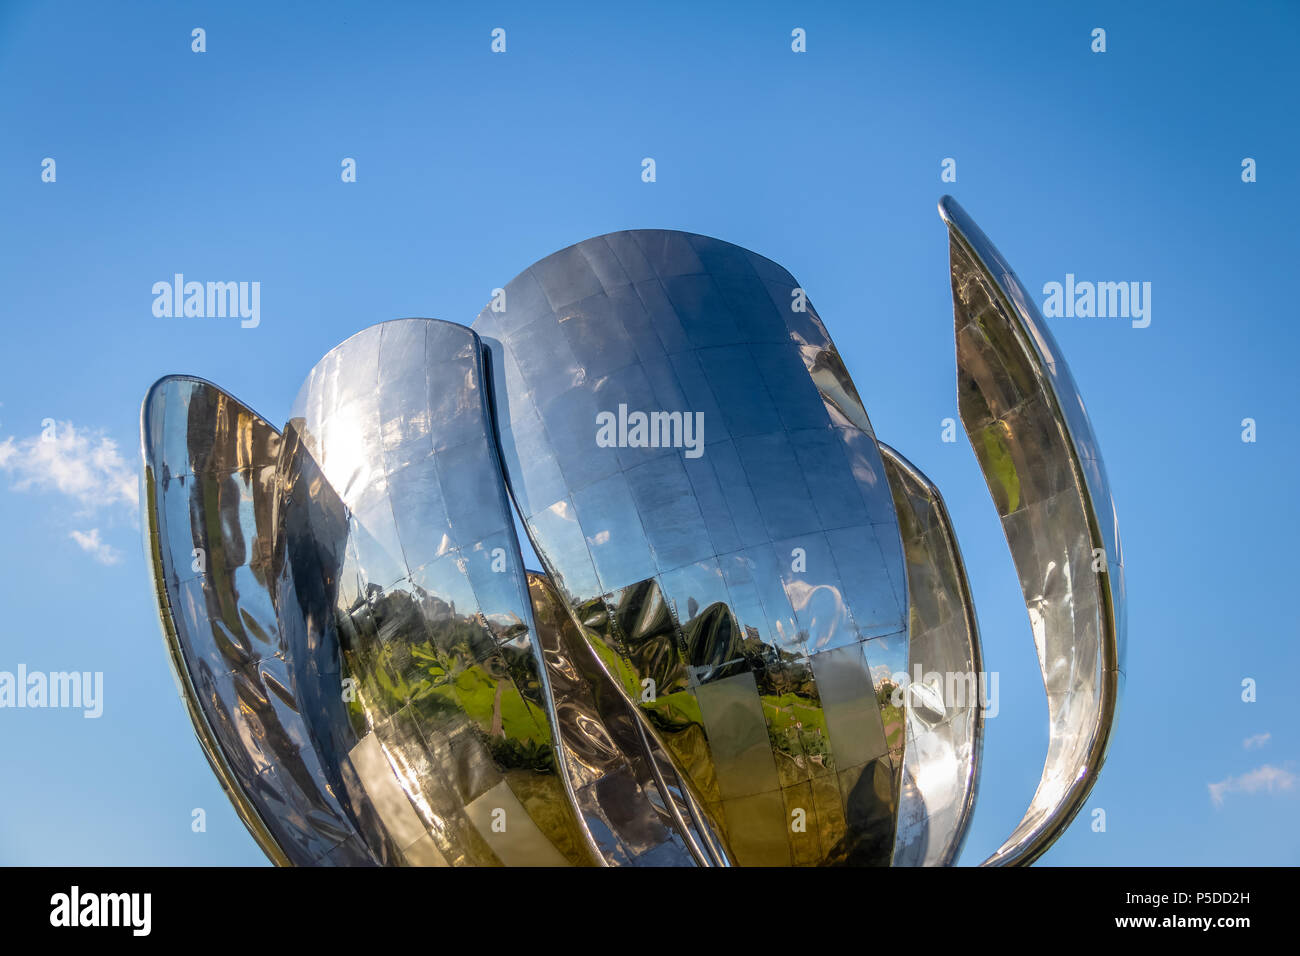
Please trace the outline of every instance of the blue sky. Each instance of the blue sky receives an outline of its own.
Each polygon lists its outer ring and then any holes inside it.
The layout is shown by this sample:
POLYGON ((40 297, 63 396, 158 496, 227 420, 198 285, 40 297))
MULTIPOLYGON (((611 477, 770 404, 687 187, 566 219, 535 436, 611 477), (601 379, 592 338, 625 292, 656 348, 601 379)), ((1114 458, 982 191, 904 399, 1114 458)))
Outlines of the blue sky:
POLYGON ((1011 831, 1034 790, 1046 746, 1045 706, 1023 601, 993 507, 968 444, 940 442, 940 420, 957 414, 946 237, 934 203, 952 192, 1035 292, 1065 278, 1152 283, 1152 324, 1141 330, 1116 317, 1049 320, 1089 407, 1111 480, 1124 540, 1130 602, 1127 694, 1107 766, 1087 806, 1106 810, 1106 832, 1092 832, 1087 811, 1044 859, 1047 864, 1298 864, 1300 641, 1293 577, 1300 522, 1286 477, 1300 465, 1295 369, 1295 231, 1283 199, 1294 186, 1297 7, 1292 4, 1015 4, 990 12, 974 4, 740 4, 734 13, 691 2, 556 10, 551 5, 317 4, 9 4, 0 5, 0 369, 1 669, 103 671, 104 716, 92 721, 71 710, 0 710, 0 863, 253 864, 264 862, 207 768, 167 672, 133 502, 140 398, 158 376, 185 371, 213 380, 279 424, 308 369, 332 346, 364 326, 403 315, 471 322, 496 288, 541 256, 592 235, 625 228, 669 227, 717 236, 774 258, 799 277, 836 340, 881 438, 902 451, 944 490, 973 581, 988 669, 1000 672, 1000 714, 988 723, 979 801, 962 863, 979 862, 1011 831), (261 282, 261 325, 244 330, 237 319, 155 318, 151 286, 180 272, 194 279, 261 282), (36 444, 45 418, 58 422, 54 447, 36 444), (507 53, 489 52, 492 28, 507 29, 507 53), (340 182, 342 158, 357 160, 357 183, 340 182), (790 51, 792 28, 807 30, 807 53, 790 51), (192 808, 207 810, 207 832, 191 833, 192 808), (192 28, 206 29, 207 53, 191 52, 192 28), (957 182, 940 182, 941 160, 956 159, 957 182), (1106 29, 1106 53, 1090 52, 1093 28, 1106 29), (655 158, 657 182, 641 182, 642 158, 655 158), (1257 702, 1241 701, 1242 679, 1258 681, 1257 702), (1258 182, 1241 181, 1244 157, 1256 159, 1258 182), (1257 442, 1241 441, 1245 417, 1257 420, 1257 442), (43 158, 56 160, 56 182, 41 182, 43 158))

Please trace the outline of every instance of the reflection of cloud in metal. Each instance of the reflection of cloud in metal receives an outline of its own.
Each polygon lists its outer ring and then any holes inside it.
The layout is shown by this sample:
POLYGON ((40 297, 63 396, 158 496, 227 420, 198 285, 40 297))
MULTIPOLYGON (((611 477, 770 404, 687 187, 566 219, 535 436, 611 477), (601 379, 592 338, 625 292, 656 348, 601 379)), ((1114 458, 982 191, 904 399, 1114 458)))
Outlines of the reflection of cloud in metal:
POLYGON ((790 272, 757 254, 710 237, 668 230, 634 230, 588 239, 536 262, 505 285, 506 310, 485 309, 474 323, 492 356, 492 393, 507 479, 536 552, 596 652, 613 674, 643 732, 660 736, 688 795, 701 803, 727 856, 742 865, 888 864, 892 857, 904 742, 903 721, 879 700, 868 667, 906 668, 907 655, 906 577, 896 510, 869 418, 823 323, 790 272), (591 427, 605 409, 681 409, 686 421, 707 422, 703 445, 678 450, 657 442, 592 440, 591 427), (809 807, 807 831, 791 830, 789 809, 809 807), (814 757, 827 772, 814 782, 808 771, 814 757), (649 680, 657 689, 652 699, 640 692, 649 680))
MULTIPOLYGON (((979 640, 964 569, 941 495, 920 471, 876 439, 860 397, 822 322, 789 272, 749 251, 700 235, 647 229, 589 239, 537 262, 507 285, 508 311, 484 310, 473 329, 428 319, 390 321, 355 334, 313 367, 282 434, 209 382, 169 377, 151 389, 142 418, 149 549, 167 643, 200 739, 245 822, 276 862, 413 864, 942 865, 955 860, 970 819, 985 715, 979 701, 918 683, 900 711, 894 674, 980 674, 979 640), (590 429, 598 408, 685 408, 710 419, 708 447, 596 441, 590 429), (548 574, 524 572, 511 507, 516 509, 548 574), (790 809, 813 806, 806 831, 789 827, 790 809)), ((1021 579, 1052 717, 1048 759, 1029 811, 989 864, 1032 863, 1070 823, 1101 767, 1122 675, 1123 571, 1114 513, 1090 426, 1069 372, 1021 284, 962 210, 946 198, 940 207, 950 230, 961 415, 998 508, 1021 579), (1087 566, 1099 547, 1109 560, 1099 575, 1087 566)), ((68 426, 63 450, 0 442, 0 466, 22 487, 50 487, 95 506, 127 499, 111 443, 95 446, 68 426)), ((1290 789, 1290 773, 1264 768, 1209 786, 1216 805, 1229 790, 1290 789)), ((94 528, 71 536, 99 561, 115 559, 94 528)))

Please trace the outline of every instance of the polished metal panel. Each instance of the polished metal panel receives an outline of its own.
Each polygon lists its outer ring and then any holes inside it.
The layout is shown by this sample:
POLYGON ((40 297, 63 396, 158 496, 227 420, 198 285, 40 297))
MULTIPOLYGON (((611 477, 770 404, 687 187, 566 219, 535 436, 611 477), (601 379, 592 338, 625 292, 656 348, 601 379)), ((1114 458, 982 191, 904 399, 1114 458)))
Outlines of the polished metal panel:
POLYGON ((382 815, 382 836, 396 845, 408 862, 445 861, 453 865, 546 865, 595 863, 601 859, 590 833, 575 812, 566 753, 559 746, 528 590, 488 419, 480 348, 473 331, 450 323, 414 318, 383 323, 356 334, 326 355, 311 372, 294 403, 291 426, 301 437, 299 452, 282 477, 287 496, 306 505, 309 533, 297 536, 298 547, 314 536, 334 579, 333 619, 338 629, 339 667, 315 676, 327 696, 348 704, 316 729, 323 750, 336 760, 348 757, 365 785, 369 771, 388 783, 388 766, 407 801, 391 800, 400 813, 382 815), (317 490, 337 498, 342 507, 322 537, 317 490))
MULTIPOLYGON (((176 375, 154 385, 141 412, 146 545, 172 670, 205 753, 239 814, 270 858, 281 865, 950 865, 960 852, 976 794, 983 727, 979 633, 959 548, 939 490, 899 453, 877 442, 856 389, 805 292, 781 266, 738 247, 691 233, 646 230, 592 238, 541 260, 510 282, 470 328, 419 318, 382 323, 352 336, 313 367, 282 433, 212 384, 176 375), (547 573, 524 571, 512 501, 547 573)), ((986 864, 1032 863, 1078 812, 1102 764, 1123 676, 1124 603, 1122 551, 1104 471, 1080 395, 1031 299, 999 254, 953 201, 940 203, 950 231, 960 412, 1000 513, 1026 599, 1049 701, 1050 745, 1039 788, 1020 826, 986 864)))
POLYGON ((949 228, 960 414, 999 513, 1025 597, 1048 699, 1049 747, 1039 786, 1021 823, 985 864, 1004 865, 1032 862, 1051 845, 1083 805, 1104 760, 1117 705, 1125 632, 1123 562, 1116 517, 1098 446, 1078 388, 1032 297, 993 245, 952 197, 944 197, 938 208, 949 228))
POLYGON ((612 700, 627 709, 581 643, 566 636, 574 626, 538 580, 529 594, 486 416, 479 345, 472 331, 449 324, 410 319, 368 329, 327 355, 309 377, 283 435, 212 385, 186 379, 165 379, 152 389, 144 407, 145 492, 164 629, 196 730, 241 816, 272 859, 281 864, 337 863, 558 865, 563 863, 680 864, 722 859, 698 833, 698 808, 683 795, 666 756, 609 709, 612 700), (243 680, 240 707, 206 699, 212 660, 247 665, 276 692, 255 697, 243 680), (548 623, 545 669, 531 619, 532 600, 538 600, 548 623), (187 573, 192 545, 221 560, 207 575, 187 573), (230 630, 241 625, 275 651, 250 654, 230 630), (618 744, 598 762, 591 747, 607 730, 618 744), (206 605, 229 609, 230 624, 196 615, 206 605), (331 811, 297 812, 294 804, 325 799, 331 811), (311 825, 329 839, 321 848, 297 833, 311 825), (250 582, 227 580, 241 561, 253 568, 250 582), (279 723, 264 714, 267 699, 288 709, 279 723), (558 716, 566 720, 558 748, 550 744, 558 716), (548 681, 553 675, 562 687, 553 702, 548 681))
POLYGON ((889 863, 905 743, 903 712, 888 701, 889 675, 907 669, 907 583, 895 508, 867 415, 823 324, 796 281, 777 264, 726 242, 686 233, 649 230, 598 236, 545 258, 505 285, 504 310, 484 309, 475 324, 491 353, 494 409, 507 480, 534 547, 595 654, 671 759, 723 847, 741 864, 889 863))
POLYGON ((938 489, 909 461, 888 445, 879 444, 896 505, 907 564, 910 623, 910 682, 906 684, 907 734, 897 834, 893 863, 897 866, 947 866, 956 860, 967 831, 977 788, 983 732, 982 665, 977 622, 965 569, 949 515, 938 489))
POLYGON ((545 658, 554 707, 563 744, 568 754, 575 795, 581 813, 607 862, 613 865, 726 865, 699 825, 700 808, 691 802, 666 755, 640 725, 632 708, 591 650, 548 576, 531 570, 527 575, 538 639, 545 658), (610 840, 606 834, 618 834, 620 841, 610 840))
POLYGON ((169 660, 204 752, 240 816, 268 857, 280 864, 363 864, 371 861, 346 807, 335 797, 299 710, 286 639, 281 629, 275 599, 281 564, 276 552, 276 474, 281 435, 261 417, 217 387, 193 377, 170 376, 153 385, 143 403, 141 417, 145 535, 169 660))

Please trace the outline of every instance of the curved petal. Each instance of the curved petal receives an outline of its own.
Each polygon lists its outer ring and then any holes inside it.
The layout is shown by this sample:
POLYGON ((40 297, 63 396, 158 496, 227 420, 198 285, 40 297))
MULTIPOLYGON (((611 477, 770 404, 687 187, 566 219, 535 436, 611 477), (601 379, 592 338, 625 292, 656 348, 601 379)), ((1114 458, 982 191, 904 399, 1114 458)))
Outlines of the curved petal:
POLYGON ((1049 749, 1039 786, 1020 824, 985 864, 1029 864, 1049 848, 1083 805, 1103 763, 1117 706, 1125 628, 1122 554, 1114 508, 1097 444, 1077 386, 1034 301, 990 241, 951 197, 943 197, 939 209, 949 229, 957 355, 960 414, 997 507, 1019 576, 1030 617, 1049 704, 1049 749))
POLYGON ((584 640, 555 587, 546 574, 528 570, 527 575, 538 639, 546 662, 556 719, 569 760, 576 801, 608 864, 689 866, 714 862, 696 821, 700 810, 689 801, 666 756, 641 729, 634 712, 584 640))
POLYGON ((881 452, 896 504, 907 565, 911 624, 906 746, 897 835, 893 863, 898 866, 951 865, 965 840, 977 788, 983 733, 982 665, 977 621, 961 554, 943 498, 931 481, 897 451, 880 442, 881 452))
POLYGON ((365 864, 372 858, 356 837, 353 819, 333 795, 299 710, 287 647, 275 607, 280 565, 276 553, 276 468, 281 434, 258 415, 214 385, 195 378, 171 375, 152 386, 143 403, 141 417, 145 538, 165 640, 173 673, 205 754, 244 823, 267 855, 279 865, 365 864))
POLYGON ((484 394, 482 356, 476 334, 464 327, 434 320, 410 319, 382 323, 358 333, 326 355, 311 372, 296 400, 291 425, 301 436, 300 466, 284 476, 289 498, 309 498, 314 487, 326 486, 337 494, 343 511, 316 546, 338 565, 333 599, 340 659, 336 673, 317 675, 327 699, 354 691, 344 715, 336 713, 318 729, 323 751, 346 756, 361 778, 386 787, 395 773, 403 799, 391 801, 374 838, 390 838, 411 862, 524 865, 587 864, 601 862, 590 832, 574 811, 569 759, 557 735, 550 693, 484 394))
POLYGON ((893 675, 907 668, 906 578, 893 502, 866 412, 824 327, 796 281, 777 264, 733 245, 687 233, 645 230, 593 238, 546 257, 506 285, 504 298, 475 321, 491 353, 493 401, 507 480, 529 537, 595 654, 673 761, 728 857, 744 864, 888 863, 892 854, 904 735, 902 713, 888 703, 893 675))

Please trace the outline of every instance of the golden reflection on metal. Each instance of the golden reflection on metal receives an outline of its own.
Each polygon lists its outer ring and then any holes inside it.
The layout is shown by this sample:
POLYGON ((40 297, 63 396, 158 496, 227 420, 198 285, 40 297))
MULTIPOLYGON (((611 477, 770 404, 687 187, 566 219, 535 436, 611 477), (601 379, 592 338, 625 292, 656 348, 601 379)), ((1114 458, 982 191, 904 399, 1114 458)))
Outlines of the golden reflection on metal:
POLYGON ((263 419, 209 382, 173 375, 152 387, 142 406, 142 500, 145 506, 145 536, 169 661, 204 752, 242 820, 267 855, 277 864, 364 863, 369 860, 352 838, 345 808, 334 798, 289 689, 292 684, 273 600, 278 576, 275 542, 276 468, 281 435, 263 419))
MULTIPOLYGON (((382 323, 351 337, 312 368, 282 433, 213 384, 180 375, 161 379, 146 396, 141 420, 146 542, 169 660, 202 748, 241 818, 272 861, 286 865, 951 865, 961 851, 976 793, 983 728, 979 633, 960 551, 939 490, 899 453, 877 442, 863 403, 819 316, 789 272, 757 254, 702 235, 648 229, 600 236, 555 253, 516 276, 474 327, 418 318, 382 323), (547 571, 524 571, 511 505, 547 571), (618 441, 598 438, 614 419, 618 441)), ((994 248, 950 198, 939 205, 950 230, 960 413, 999 511, 1025 595, 1050 705, 1050 748, 1039 787, 1021 824, 986 864, 1032 863, 1075 816, 1102 765, 1122 676, 1124 609, 1122 553, 1104 471, 1079 393, 1031 299, 994 248)))
POLYGON ((985 862, 986 866, 1030 863, 1048 849, 1084 804, 1103 763, 1117 707, 1125 629, 1123 567, 1117 522, 1097 444, 1080 393, 1036 305, 1000 254, 955 201, 945 196, 939 209, 949 228, 957 354, 960 415, 994 499, 1021 582, 1047 695, 1049 715, 1049 747, 1039 786, 1018 827, 985 862))
POLYGON ((606 856, 611 864, 637 862, 660 865, 726 865, 709 833, 702 831, 703 811, 683 788, 667 756, 641 728, 634 711, 595 656, 547 574, 529 570, 527 577, 538 637, 547 667, 552 697, 577 800, 584 818, 622 836, 623 847, 606 856))
POLYGON ((504 309, 486 308, 475 322, 491 354, 494 409, 507 481, 531 542, 591 649, 650 735, 661 744, 724 854, 740 865, 888 864, 891 860, 905 740, 903 710, 890 698, 907 660, 907 582, 894 505, 867 414, 817 312, 792 276, 776 263, 719 240, 681 232, 642 230, 592 238, 542 259, 504 286, 504 309), (674 447, 666 422, 697 415, 704 421, 703 448, 674 447), (629 431, 615 443, 593 441, 602 415, 627 418, 629 431), (634 416, 655 414, 662 430, 653 441, 636 441, 634 416))
POLYGON ((314 541, 324 556, 323 571, 336 582, 332 604, 338 631, 338 670, 313 676, 325 696, 347 701, 321 728, 327 728, 331 752, 351 754, 372 735, 419 821, 386 833, 401 851, 435 852, 452 865, 547 865, 596 863, 600 859, 590 835, 574 813, 564 758, 556 754, 541 657, 536 647, 526 584, 483 399, 481 355, 473 332, 450 323, 411 319, 383 323, 356 334, 325 356, 311 372, 293 406, 290 431, 298 437, 281 480, 290 506, 304 509, 298 542, 314 541), (329 502, 313 498, 303 483, 328 493, 329 502))
POLYGON ((907 686, 907 736, 894 865, 949 866, 959 855, 974 805, 983 735, 983 672, 977 622, 965 569, 946 506, 937 488, 910 462, 889 446, 879 443, 898 513, 908 572, 910 607, 910 682, 907 686))

